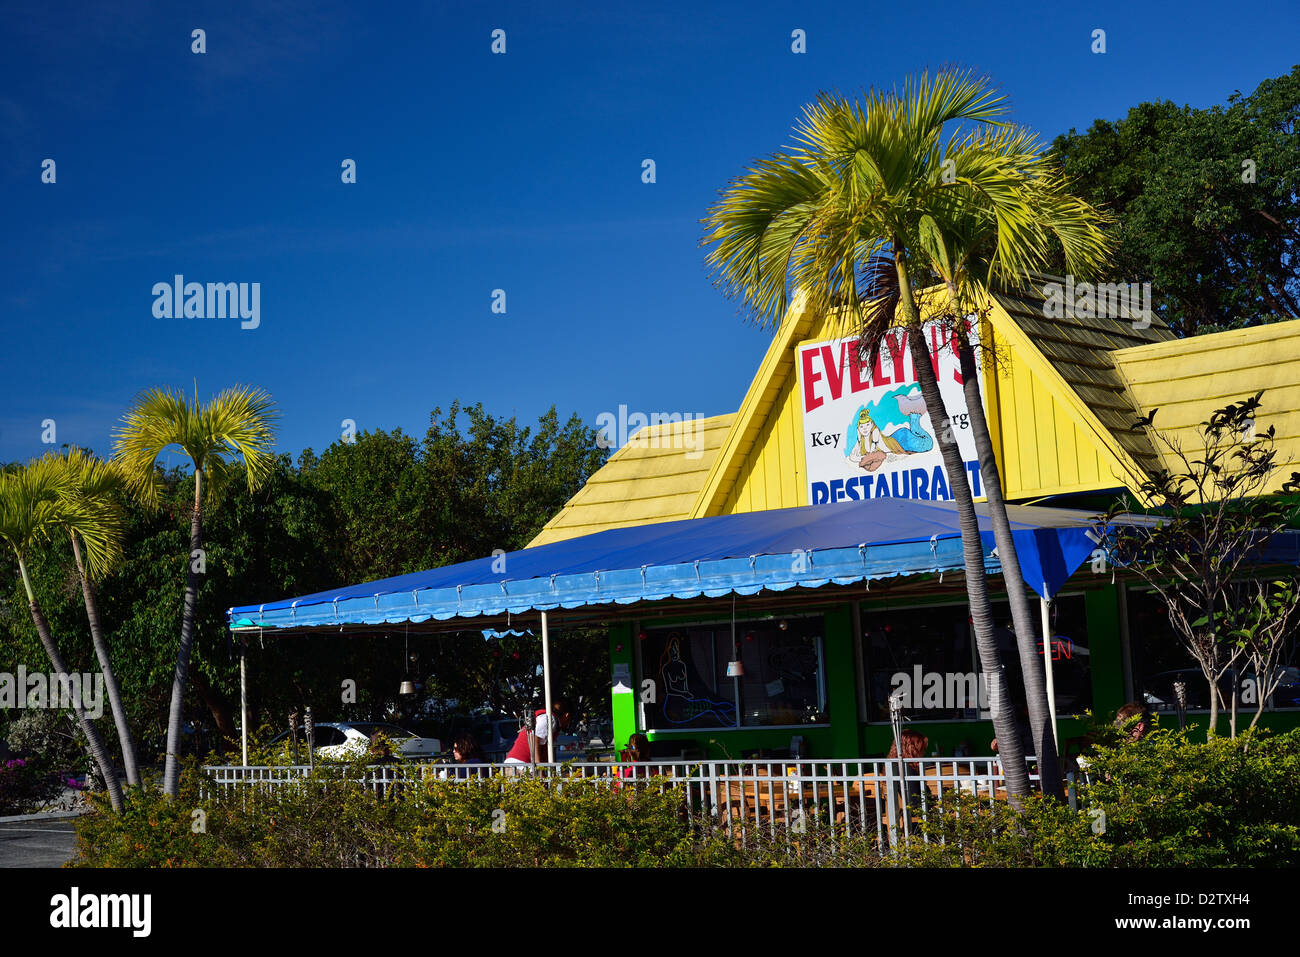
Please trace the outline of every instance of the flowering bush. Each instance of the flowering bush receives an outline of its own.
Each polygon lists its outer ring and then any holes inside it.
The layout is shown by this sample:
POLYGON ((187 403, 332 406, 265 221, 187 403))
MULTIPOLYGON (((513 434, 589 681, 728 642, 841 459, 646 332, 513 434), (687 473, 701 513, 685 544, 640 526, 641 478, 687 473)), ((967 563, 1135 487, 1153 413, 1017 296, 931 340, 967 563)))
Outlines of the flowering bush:
POLYGON ((62 785, 58 778, 39 762, 20 759, 10 759, 0 764, 0 816, 16 815, 35 812, 56 798, 62 792, 62 785))

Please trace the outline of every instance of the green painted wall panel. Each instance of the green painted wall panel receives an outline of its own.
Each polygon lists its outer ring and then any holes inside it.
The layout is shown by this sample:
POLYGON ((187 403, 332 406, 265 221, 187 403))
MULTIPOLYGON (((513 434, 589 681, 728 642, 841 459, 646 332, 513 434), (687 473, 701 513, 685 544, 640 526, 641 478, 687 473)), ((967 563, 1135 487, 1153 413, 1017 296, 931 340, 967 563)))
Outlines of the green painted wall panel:
MULTIPOLYGON (((625 747, 630 736, 637 731, 637 694, 615 693, 611 692, 611 708, 616 748, 621 749, 625 747)), ((632 638, 633 634, 633 626, 629 623, 617 623, 610 626, 609 630, 611 677, 614 665, 626 664, 635 679, 632 638)))
POLYGON ((1091 590, 1085 593, 1091 676, 1093 688, 1093 713, 1100 718, 1112 716, 1125 702, 1119 595, 1117 587, 1109 584, 1103 588, 1091 590))

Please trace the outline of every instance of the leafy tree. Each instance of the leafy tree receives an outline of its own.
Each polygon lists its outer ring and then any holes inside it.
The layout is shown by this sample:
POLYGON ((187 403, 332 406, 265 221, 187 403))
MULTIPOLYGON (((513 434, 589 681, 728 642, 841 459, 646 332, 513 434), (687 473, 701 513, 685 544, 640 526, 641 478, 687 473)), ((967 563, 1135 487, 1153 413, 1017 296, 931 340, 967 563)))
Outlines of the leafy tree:
MULTIPOLYGON (((353 443, 335 442, 317 459, 309 449, 303 458, 304 467, 333 503, 334 522, 347 544, 340 565, 344 582, 371 580, 522 549, 604 461, 608 453, 595 442, 595 433, 575 415, 561 425, 554 406, 539 418, 536 429, 520 426, 516 419, 491 417, 479 404, 463 409, 455 402, 446 414, 435 408, 422 444, 398 431, 360 433, 353 443)), ((480 704, 509 711, 523 710, 536 692, 539 638, 513 635, 491 642, 474 632, 412 640, 431 694, 473 706, 480 704)), ((590 629, 563 632, 556 670, 573 697, 594 700, 603 688, 603 657, 591 668, 568 670, 572 662, 587 666, 604 653, 602 635, 590 629)), ((372 687, 395 688, 403 673, 397 669, 372 687)), ((385 710, 400 706, 394 696, 383 695, 370 705, 385 710)), ((401 629, 394 627, 365 641, 391 636, 395 648, 401 629)))
POLYGON ((1117 563, 1142 578, 1165 602, 1171 627, 1208 682, 1210 702, 1209 734, 1214 736, 1223 699, 1221 680, 1232 674, 1231 735, 1236 736, 1237 674, 1243 661, 1253 662, 1260 692, 1255 721, 1278 680, 1277 657, 1294 621, 1300 596, 1294 582, 1256 577, 1271 538, 1300 519, 1300 504, 1292 494, 1300 490, 1300 471, 1281 486, 1282 495, 1266 495, 1277 469, 1274 426, 1257 432, 1255 421, 1264 392, 1217 409, 1199 426, 1200 441, 1190 449, 1151 426, 1156 412, 1136 423, 1134 429, 1145 429, 1179 466, 1175 473, 1163 469, 1141 484, 1138 492, 1157 512, 1150 521, 1116 522, 1134 506, 1126 495, 1107 512, 1108 544, 1117 563))
MULTIPOLYGON (((307 449, 295 463, 287 454, 270 459, 255 491, 225 497, 219 508, 204 507, 205 574, 199 575, 185 711, 186 751, 236 747, 239 692, 238 651, 248 656, 250 725, 282 725, 286 712, 311 704, 319 720, 380 718, 419 704, 396 696, 405 673, 403 631, 395 626, 363 635, 315 634, 310 639, 234 638, 227 629, 226 609, 258 599, 301 594, 522 547, 604 461, 606 453, 576 415, 562 423, 551 409, 531 428, 454 405, 447 416, 435 411, 424 443, 392 433, 364 433, 353 446, 338 442, 319 457, 307 449), (343 705, 339 691, 344 677, 356 681, 357 701, 343 705)), ((128 496, 122 503, 122 555, 95 584, 95 596, 127 717, 143 761, 165 752, 177 633, 183 624, 189 555, 176 548, 177 537, 191 530, 196 477, 177 468, 155 472, 157 503, 151 508, 128 496)), ((456 635, 411 637, 412 677, 426 679, 429 694, 516 711, 511 695, 531 695, 540 655, 537 638, 525 635, 487 642, 474 630, 456 635)), ((66 536, 28 555, 28 573, 53 635, 84 633, 87 621, 81 582, 66 536)), ((604 630, 563 630, 557 635, 554 684, 579 701, 606 701, 604 630)), ((0 597, 0 658, 32 662, 46 656, 29 618, 26 595, 12 551, 0 552, 0 572, 14 587, 0 597)), ((78 672, 97 668, 90 644, 70 643, 63 650, 67 663, 78 672)), ((248 485, 243 462, 229 462, 227 486, 248 485)))
POLYGON ((1053 141, 1073 190, 1090 202, 1107 207, 1117 218, 1117 248, 1114 269, 1128 281, 1150 280, 1157 313, 1181 336, 1300 316, 1300 258, 1296 254, 1300 231, 1300 135, 1300 65, 1288 74, 1263 81, 1248 97, 1233 92, 1226 105, 1203 110, 1164 101, 1138 104, 1120 121, 1096 120, 1084 134, 1071 131, 1053 141))

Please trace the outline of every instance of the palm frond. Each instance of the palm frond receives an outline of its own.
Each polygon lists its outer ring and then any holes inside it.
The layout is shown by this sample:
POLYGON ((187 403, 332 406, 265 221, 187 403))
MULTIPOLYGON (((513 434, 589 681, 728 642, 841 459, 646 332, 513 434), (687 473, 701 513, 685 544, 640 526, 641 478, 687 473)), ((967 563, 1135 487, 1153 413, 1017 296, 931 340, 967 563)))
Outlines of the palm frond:
POLYGON ((156 504, 158 496, 156 462, 163 450, 175 444, 188 456, 196 470, 208 475, 215 470, 224 474, 225 456, 238 455, 244 459, 250 490, 258 486, 271 469, 276 414, 271 396, 263 390, 237 385, 218 394, 206 407, 179 390, 158 389, 142 392, 124 418, 115 440, 115 459, 132 491, 149 505, 156 504))
POLYGON ((100 579, 120 557, 125 526, 125 518, 119 495, 125 487, 125 479, 120 467, 114 463, 102 460, 80 448, 72 447, 65 456, 53 456, 66 471, 68 480, 61 493, 65 510, 64 526, 69 533, 75 535, 82 547, 86 573, 93 579, 100 579))
POLYGON ((967 71, 944 70, 908 81, 901 92, 866 91, 854 101, 826 92, 805 107, 795 128, 793 144, 752 166, 748 173, 733 182, 709 212, 703 244, 713 246, 706 260, 718 285, 763 325, 779 323, 796 288, 802 290, 817 313, 845 308, 865 334, 881 331, 894 321, 896 299, 883 298, 872 286, 879 262, 904 264, 911 275, 931 278, 945 286, 961 309, 977 301, 980 289, 1021 286, 1049 264, 1058 244, 1065 252, 1067 267, 1084 277, 1102 268, 1110 256, 1106 216, 1068 193, 1034 133, 1007 121, 1006 102, 986 78, 967 71))
POLYGON ((63 456, 50 452, 40 459, 30 461, 26 466, 0 474, 0 536, 11 548, 19 559, 25 561, 32 549, 59 533, 75 533, 82 544, 88 573, 98 578, 105 573, 119 552, 122 526, 120 512, 109 498, 93 499, 82 496, 77 486, 76 477, 63 456))

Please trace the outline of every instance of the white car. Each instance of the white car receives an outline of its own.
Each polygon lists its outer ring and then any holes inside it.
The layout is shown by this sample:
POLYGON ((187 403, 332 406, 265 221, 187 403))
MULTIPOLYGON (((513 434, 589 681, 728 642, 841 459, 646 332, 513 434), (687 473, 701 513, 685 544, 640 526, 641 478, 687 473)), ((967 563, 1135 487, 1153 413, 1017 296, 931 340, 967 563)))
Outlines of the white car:
MULTIPOLYGON (((335 759, 350 759, 365 753, 370 747, 371 739, 381 731, 394 745, 394 756, 409 759, 432 758, 443 750, 439 739, 420 737, 395 725, 375 722, 316 723, 313 733, 316 753, 320 756, 335 759)), ((269 743, 287 745, 289 735, 286 730, 269 743)), ((300 727, 298 733, 299 744, 304 746, 306 738, 305 731, 300 727)))

